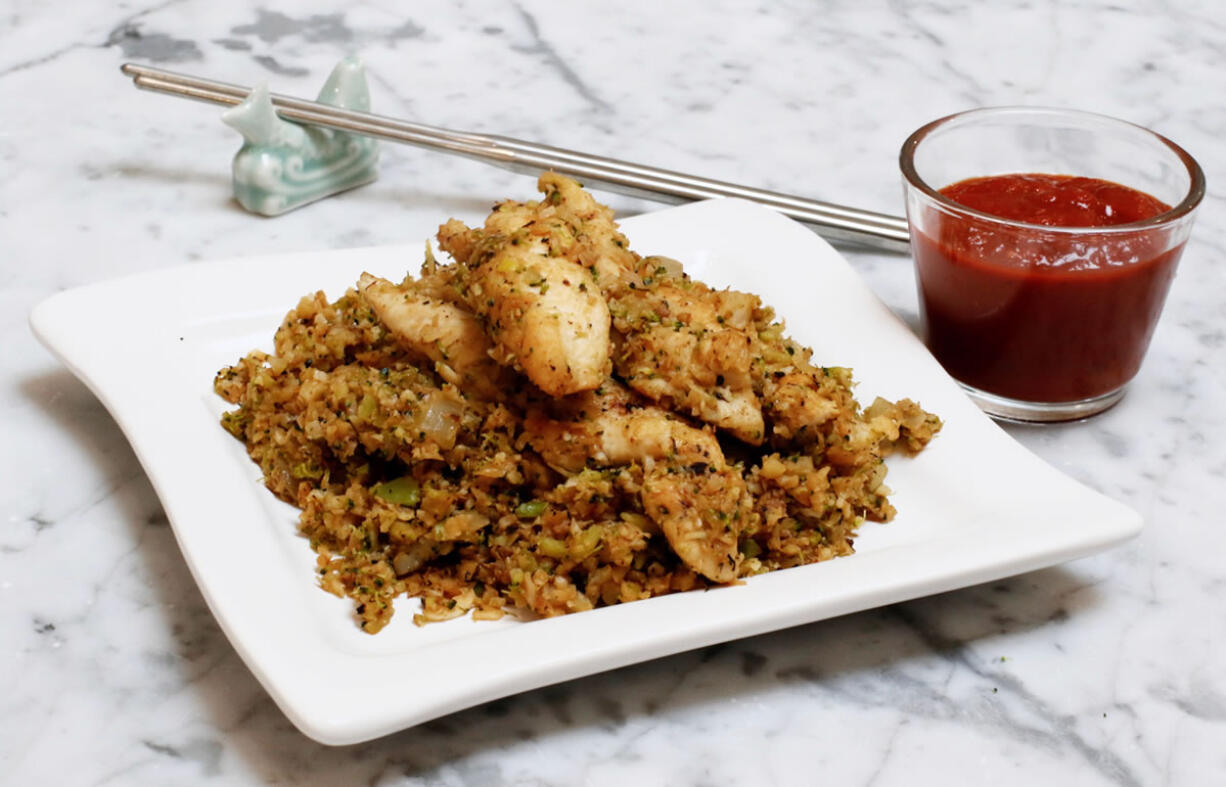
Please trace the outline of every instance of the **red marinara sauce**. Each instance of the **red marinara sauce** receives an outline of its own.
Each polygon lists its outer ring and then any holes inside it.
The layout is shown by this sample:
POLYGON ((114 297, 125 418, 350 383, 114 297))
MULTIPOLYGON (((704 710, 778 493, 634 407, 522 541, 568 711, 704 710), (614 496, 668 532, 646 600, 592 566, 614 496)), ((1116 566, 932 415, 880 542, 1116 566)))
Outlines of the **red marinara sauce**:
POLYGON ((944 213, 914 240, 922 316, 929 348, 955 379, 988 393, 1031 402, 1069 402, 1100 396, 1119 389, 1136 374, 1149 343, 1183 246, 1170 248, 1165 235, 1149 226, 1095 233, 1094 229, 1142 221, 1170 210, 1170 206, 1147 194, 1103 179, 1030 173, 971 178, 941 189, 943 196, 971 209, 1025 224, 1003 224, 965 214, 944 213), (1074 234, 1045 228, 1090 228, 1074 234))

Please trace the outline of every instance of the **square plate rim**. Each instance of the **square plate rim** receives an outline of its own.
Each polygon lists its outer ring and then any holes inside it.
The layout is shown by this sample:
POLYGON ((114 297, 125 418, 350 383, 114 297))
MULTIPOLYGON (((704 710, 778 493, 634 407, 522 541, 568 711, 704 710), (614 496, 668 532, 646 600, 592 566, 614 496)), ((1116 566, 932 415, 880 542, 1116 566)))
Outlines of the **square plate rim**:
MULTIPOLYGON (((756 577, 746 584, 695 594, 680 594, 492 630, 479 637, 498 636, 499 651, 526 649, 538 657, 530 663, 504 664, 459 687, 438 679, 426 687, 394 679, 405 665, 406 653, 356 654, 337 650, 302 609, 293 614, 261 608, 260 614, 242 612, 237 583, 219 576, 217 548, 200 540, 202 511, 218 512, 216 497, 190 487, 191 470, 175 460, 173 443, 153 419, 174 414, 182 389, 175 388, 175 338, 157 339, 128 318, 82 330, 79 318, 104 316, 120 302, 147 292, 174 293, 168 302, 149 305, 150 318, 179 318, 178 328, 190 328, 209 316, 191 296, 229 274, 326 264, 339 257, 351 265, 402 255, 408 270, 420 243, 386 246, 276 254, 176 266, 83 286, 53 295, 36 306, 29 319, 36 337, 97 395, 128 439, 164 506, 185 560, 214 616, 241 657, 292 722, 309 737, 329 745, 361 742, 498 697, 686 650, 989 581, 1090 554, 1136 536, 1143 522, 1135 511, 1067 477, 1027 451, 976 409, 944 374, 952 392, 941 414, 949 425, 951 417, 1007 455, 1013 469, 1043 483, 1052 500, 1097 506, 1102 516, 1074 527, 1041 527, 1024 533, 1016 529, 994 533, 991 542, 965 544, 958 533, 905 546, 909 560, 855 556, 756 577), (143 380, 168 397, 135 397, 125 376, 143 369, 138 352, 156 349, 163 382, 143 380), (311 677, 360 662, 364 679, 332 688, 311 677), (841 581, 860 586, 860 592, 813 600, 797 592, 816 586, 829 589, 841 581), (650 633, 613 645, 600 631, 645 623, 650 633), (858 574, 865 562, 883 563, 891 568, 891 582, 868 583, 858 574), (754 607, 761 597, 781 602, 764 612, 754 607), (550 651, 549 644, 583 642, 577 649, 550 651), (951 549, 956 557, 953 568, 938 569, 951 549), (715 617, 704 608, 717 603, 726 614, 715 617), (286 663, 287 648, 297 653, 293 665, 286 663), (668 624, 683 615, 686 625, 668 624)), ((743 200, 718 198, 644 214, 620 222, 635 248, 646 253, 634 236, 651 231, 668 235, 670 225, 710 228, 713 238, 751 228, 773 249, 794 250, 833 267, 824 271, 863 300, 883 332, 922 354, 917 363, 930 374, 935 363, 911 333, 857 276, 845 259, 815 234, 770 209, 743 200)), ((470 668, 480 660, 462 652, 467 638, 414 650, 411 660, 415 669, 446 670, 458 661, 470 668)), ((192 420, 187 436, 213 452, 231 438, 215 425, 192 420)), ((246 467, 214 467, 234 489, 244 488, 246 467)), ((247 490, 251 496, 268 493, 261 487, 247 490)), ((276 320, 293 305, 286 302, 276 320)))

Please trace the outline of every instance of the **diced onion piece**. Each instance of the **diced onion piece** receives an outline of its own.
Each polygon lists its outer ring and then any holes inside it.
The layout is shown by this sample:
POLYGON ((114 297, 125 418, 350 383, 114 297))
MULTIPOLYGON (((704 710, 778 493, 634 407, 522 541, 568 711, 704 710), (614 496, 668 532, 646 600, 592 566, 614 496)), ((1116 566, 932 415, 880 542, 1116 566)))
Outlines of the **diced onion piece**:
POLYGON ((463 411, 463 403, 457 400, 454 394, 448 391, 436 391, 427 396, 423 402, 424 406, 418 418, 419 431, 424 433, 426 439, 433 441, 443 450, 448 450, 454 447, 460 423, 460 416, 463 411))

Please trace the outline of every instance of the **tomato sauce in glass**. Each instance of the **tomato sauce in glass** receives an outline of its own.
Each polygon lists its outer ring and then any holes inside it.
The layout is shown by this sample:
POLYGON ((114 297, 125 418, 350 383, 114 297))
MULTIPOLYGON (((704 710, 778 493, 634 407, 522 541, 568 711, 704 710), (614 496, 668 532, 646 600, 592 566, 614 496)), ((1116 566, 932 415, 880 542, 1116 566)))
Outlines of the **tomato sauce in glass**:
POLYGON ((1094 229, 1142 221, 1170 210, 1169 206, 1147 194, 1108 181, 1081 177, 1029 173, 972 178, 941 189, 942 195, 968 208, 1032 226, 1008 225, 964 214, 943 213, 913 240, 927 344, 951 375, 966 384, 995 395, 1033 402, 1069 402, 1103 395, 1119 389, 1135 375, 1147 348, 1183 247, 1170 248, 1165 233, 1146 227, 1095 233, 1094 229), (1073 234, 1044 228, 1090 228, 1073 234))

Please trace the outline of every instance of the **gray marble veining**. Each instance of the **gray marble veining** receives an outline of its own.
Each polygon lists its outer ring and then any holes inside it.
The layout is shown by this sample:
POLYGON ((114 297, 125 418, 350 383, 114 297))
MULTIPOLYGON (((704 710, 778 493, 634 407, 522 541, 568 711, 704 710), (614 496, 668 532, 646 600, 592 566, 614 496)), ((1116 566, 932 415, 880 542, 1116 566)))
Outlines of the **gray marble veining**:
MULTIPOLYGON (((184 0, 130 5, 12 4, 0 29, 0 230, 0 324, 10 338, 0 358, 0 407, 8 450, 0 454, 0 675, 0 784, 252 783, 422 785, 538 784, 1203 785, 1226 783, 1226 483, 1224 312, 1226 121, 1226 11, 1219 2, 901 2, 596 4, 436 2, 407 4, 184 0), (1190 150, 1206 169, 1210 188, 1145 366, 1122 405, 1089 423, 1007 431, 1055 467, 1142 512, 1148 526, 1136 541, 1096 557, 978 587, 662 659, 489 703, 365 745, 327 749, 295 731, 239 660, 196 590, 155 494, 120 431, 92 395, 32 340, 25 322, 31 306, 54 291, 139 271, 244 254, 402 242, 427 237, 444 217, 479 218, 494 199, 531 191, 530 179, 431 152, 386 146, 378 182, 271 221, 246 214, 228 198, 233 137, 213 108, 137 93, 116 69, 127 59, 310 96, 338 58, 356 51, 366 62, 379 111, 444 126, 505 134, 890 213, 902 212, 896 153, 903 138, 926 120, 968 107, 1019 103, 1070 106, 1112 114, 1158 129, 1190 150)), ((906 258, 848 252, 854 266, 903 319, 915 320, 914 282, 906 258)), ((601 194, 627 216, 653 204, 601 194)))

